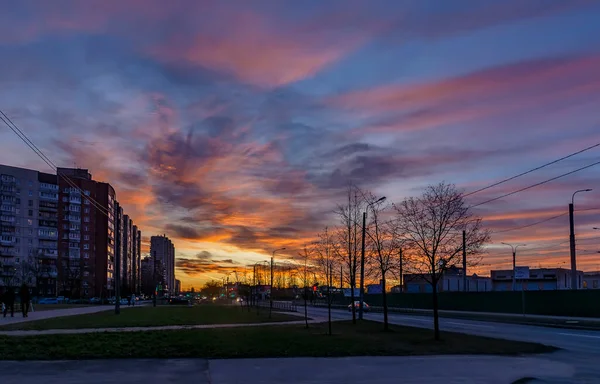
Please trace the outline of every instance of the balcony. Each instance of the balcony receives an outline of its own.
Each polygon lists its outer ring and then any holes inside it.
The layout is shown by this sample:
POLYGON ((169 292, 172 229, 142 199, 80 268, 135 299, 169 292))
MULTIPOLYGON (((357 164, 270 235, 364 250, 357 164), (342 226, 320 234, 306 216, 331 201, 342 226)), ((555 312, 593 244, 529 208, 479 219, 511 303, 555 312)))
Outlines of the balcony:
POLYGON ((0 217, 0 221, 6 224, 11 225, 7 223, 14 223, 15 221, 15 217, 13 216, 5 215, 1 215, 0 217))
POLYGON ((67 218, 67 220, 71 222, 81 222, 81 216, 69 215, 65 217, 67 218))
POLYGON ((80 247, 79 243, 73 242, 69 242, 69 249, 79 249, 80 247))
POLYGON ((71 224, 69 228, 70 231, 80 231, 80 225, 77 225, 71 224))
POLYGON ((70 204, 81 204, 81 197, 77 196, 70 196, 68 200, 70 204))
POLYGON ((40 183, 39 188, 40 186, 40 190, 42 190, 54 192, 58 193, 59 187, 58 189, 58 185, 54 184, 42 183, 40 183))
POLYGON ((44 257, 55 258, 58 256, 58 251, 55 249, 42 249, 41 252, 44 257))
POLYGON ((68 254, 68 257, 71 259, 80 259, 80 254, 79 250, 75 250, 71 249, 68 254))
POLYGON ((3 245, 7 246, 7 245, 11 246, 15 244, 16 242, 16 238, 15 236, 7 235, 4 235, 0 236, 0 243, 3 245))
POLYGON ((10 175, 4 175, 4 174, 0 176, 0 182, 4 184, 6 183, 7 184, 16 183, 16 179, 14 176, 10 175))
POLYGON ((69 205, 67 210, 70 212, 77 212, 77 213, 81 212, 81 207, 76 205, 69 205))
POLYGON ((44 200, 53 201, 58 201, 58 193, 48 192, 40 191, 39 194, 40 199, 44 200))
POLYGON ((70 233, 68 237, 68 239, 73 241, 80 242, 81 238, 80 235, 70 233))
POLYGON ((3 213, 14 214, 15 212, 15 208, 13 205, 9 203, 3 202, 1 206, 0 205, 0 209, 3 213))
POLYGON ((57 231, 45 231, 41 230, 37 232, 40 239, 54 239, 52 240, 58 239, 58 235, 57 231))

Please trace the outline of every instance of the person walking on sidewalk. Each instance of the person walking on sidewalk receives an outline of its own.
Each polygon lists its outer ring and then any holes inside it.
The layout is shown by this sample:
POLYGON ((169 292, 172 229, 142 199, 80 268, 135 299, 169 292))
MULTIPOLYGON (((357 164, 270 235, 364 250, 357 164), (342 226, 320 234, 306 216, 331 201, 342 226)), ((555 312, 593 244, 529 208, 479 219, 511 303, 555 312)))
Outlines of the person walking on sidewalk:
POLYGON ((22 313, 23 317, 28 317, 28 312, 30 304, 30 295, 28 286, 24 283, 23 283, 20 290, 21 305, 22 313))
POLYGON ((6 317, 6 315, 10 307, 11 317, 14 317, 14 305, 15 295, 14 290, 12 287, 8 287, 4 295, 4 297, 3 301, 5 306, 4 309, 3 313, 3 317, 6 317))

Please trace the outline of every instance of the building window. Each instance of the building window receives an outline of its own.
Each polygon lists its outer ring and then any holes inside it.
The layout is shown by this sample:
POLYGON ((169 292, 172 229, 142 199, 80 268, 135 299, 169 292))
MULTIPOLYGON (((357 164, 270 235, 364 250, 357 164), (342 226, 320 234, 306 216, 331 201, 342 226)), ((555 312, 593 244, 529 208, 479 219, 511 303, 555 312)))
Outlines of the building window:
POLYGON ((63 196, 62 201, 64 202, 68 202, 68 198, 65 196, 63 196))
POLYGON ((89 235, 84 235, 84 240, 88 241, 89 239, 89 235))
POLYGON ((28 190, 28 196, 32 197, 33 195, 33 194, 32 190, 28 190))
POLYGON ((87 198, 84 202, 85 205, 89 205, 90 203, 88 199, 87 198))
POLYGON ((33 220, 29 219, 27 221, 29 226, 33 225, 33 220))
POLYGON ((69 228, 67 224, 63 224, 63 229, 66 230, 69 228))
POLYGON ((33 243, 33 239, 29 238, 28 241, 28 245, 32 245, 33 243))
POLYGON ((594 280, 592 284, 593 288, 596 289, 598 288, 598 280, 594 280))
POLYGON ((89 244, 84 244, 83 249, 85 250, 89 250, 89 244))
POLYGON ((88 226, 84 226, 84 230, 87 231, 89 231, 89 227, 88 226))
POLYGON ((16 198, 16 204, 21 204, 21 199, 20 198, 16 198))
POLYGON ((28 200, 28 205, 29 207, 33 207, 33 200, 28 200))
POLYGON ((85 259, 89 259, 89 253, 88 252, 84 252, 84 257, 85 259))
POLYGON ((33 230, 32 229, 28 229, 28 235, 31 236, 33 235, 33 230))
POLYGON ((16 208, 16 214, 19 215, 20 213, 20 208, 16 208))
POLYGON ((89 213, 90 211, 90 209, 89 208, 85 208, 84 211, 84 213, 89 213))
POLYGON ((33 210, 29 209, 31 210, 28 210, 28 216, 33 216, 33 210))
POLYGON ((32 187, 33 184, 31 180, 28 181, 28 186, 31 187, 32 187))
POLYGON ((85 216, 84 218, 84 222, 89 222, 90 221, 88 216, 85 216))
POLYGON ((84 193, 86 196, 90 196, 90 191, 89 190, 85 190, 84 193))

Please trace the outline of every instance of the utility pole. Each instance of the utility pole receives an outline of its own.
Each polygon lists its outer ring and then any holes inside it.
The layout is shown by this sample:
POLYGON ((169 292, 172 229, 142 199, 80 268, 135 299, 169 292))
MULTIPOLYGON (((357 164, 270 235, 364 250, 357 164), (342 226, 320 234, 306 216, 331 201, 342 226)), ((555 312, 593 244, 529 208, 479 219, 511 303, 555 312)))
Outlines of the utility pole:
POLYGON ((581 189, 583 190, 578 190, 573 193, 571 202, 569 205, 569 214, 570 236, 570 248, 571 270, 571 290, 578 290, 578 283, 576 261, 576 246, 575 242, 574 221, 574 198, 577 193, 584 192, 588 192, 593 190, 591 189, 581 189))
POLYGON ((512 251, 512 262, 513 266, 512 281, 512 290, 515 291, 516 289, 516 251, 519 246, 526 246, 526 244, 522 244, 514 245, 514 246, 510 244, 502 242, 501 244, 506 245, 511 247, 512 251))
POLYGON ((364 299, 364 281, 365 267, 364 269, 365 261, 365 247, 366 225, 367 209, 372 205, 383 201, 387 198, 384 196, 379 199, 368 204, 363 213, 362 239, 361 265, 361 277, 360 290, 359 295, 360 293, 359 312, 359 319, 361 320, 363 319, 364 307, 363 303, 364 299))
MULTIPOLYGON (((363 311, 364 291, 365 259, 365 247, 366 225, 366 214, 367 216, 366 209, 363 213, 362 237, 361 265, 361 275, 359 297, 360 302, 359 303, 359 320, 363 320, 363 311)), ((351 304, 354 305, 354 303, 351 304)))
POLYGON ((153 294, 153 307, 156 307, 157 301, 157 294, 156 289, 157 291, 156 271, 156 251, 154 251, 153 256, 153 287, 154 285, 153 294))
POLYGON ((466 230, 462 230, 462 243, 463 241, 462 247, 463 259, 462 257, 463 271, 463 291, 466 292, 467 290, 466 283, 467 285, 467 273, 466 252, 466 230))
POLYGON ((270 288, 270 296, 269 294, 270 304, 269 317, 270 319, 272 315, 273 301, 273 296, 274 292, 273 285, 273 277, 274 257, 276 252, 281 250, 285 250, 287 248, 283 248, 277 249, 272 252, 272 255, 270 269, 271 270, 270 283, 271 287, 270 288))
POLYGON ((340 266, 340 292, 343 293, 342 291, 343 289, 343 266, 340 266))

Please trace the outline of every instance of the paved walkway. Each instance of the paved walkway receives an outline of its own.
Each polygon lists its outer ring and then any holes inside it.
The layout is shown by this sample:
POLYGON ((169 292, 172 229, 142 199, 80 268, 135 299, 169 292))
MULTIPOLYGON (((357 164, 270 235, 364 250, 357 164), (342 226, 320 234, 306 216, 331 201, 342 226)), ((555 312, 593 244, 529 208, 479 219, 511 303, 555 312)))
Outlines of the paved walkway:
MULTIPOLYGON (((9 313, 6 318, 0 316, 0 325, 20 323, 51 318, 95 313, 110 310, 114 310, 114 305, 98 305, 96 306, 82 307, 68 308, 30 312, 28 318, 23 318, 21 313, 15 313, 14 317, 10 317, 9 313)), ((135 308, 126 306, 123 308, 135 308)))
POLYGON ((136 359, 42 362, 37 361, 19 362, 0 362, 3 383, 29 384, 42 382, 49 384, 125 382, 129 384, 155 382, 168 383, 227 384, 260 384, 285 382, 286 384, 341 383, 355 384, 448 383, 509 384, 526 377, 543 379, 539 382, 572 382, 574 368, 568 364, 541 357, 446 356, 426 356, 422 357, 378 357, 314 358, 246 359, 210 360, 202 359, 136 359))

